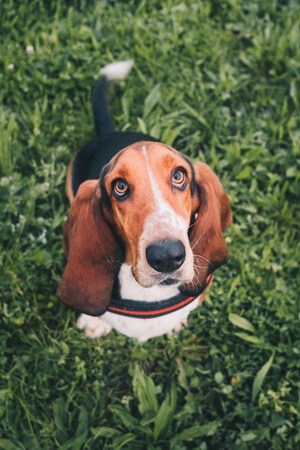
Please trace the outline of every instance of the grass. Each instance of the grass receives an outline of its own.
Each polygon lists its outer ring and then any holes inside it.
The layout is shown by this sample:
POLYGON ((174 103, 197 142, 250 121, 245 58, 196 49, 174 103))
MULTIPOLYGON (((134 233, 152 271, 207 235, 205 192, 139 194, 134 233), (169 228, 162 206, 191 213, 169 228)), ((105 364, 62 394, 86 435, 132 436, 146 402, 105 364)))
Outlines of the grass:
POLYGON ((299 170, 300 136, 299 127, 300 41, 299 6, 297 1, 185 0, 147 1, 41 1, 1 2, 0 123, 0 234, 1 238, 0 269, 1 316, 0 339, 0 449, 187 449, 295 449, 299 443, 299 302, 299 170), (229 193, 235 220, 226 237, 231 251, 231 261, 218 271, 208 301, 191 315, 188 327, 177 336, 156 338, 142 345, 114 332, 99 341, 91 342, 74 327, 77 314, 59 303, 55 293, 62 271, 62 228, 68 209, 64 188, 65 170, 72 153, 94 134, 89 99, 92 84, 102 65, 125 58, 135 58, 135 68, 126 81, 114 87, 111 102, 117 128, 147 131, 195 159, 205 161, 215 169, 229 193))

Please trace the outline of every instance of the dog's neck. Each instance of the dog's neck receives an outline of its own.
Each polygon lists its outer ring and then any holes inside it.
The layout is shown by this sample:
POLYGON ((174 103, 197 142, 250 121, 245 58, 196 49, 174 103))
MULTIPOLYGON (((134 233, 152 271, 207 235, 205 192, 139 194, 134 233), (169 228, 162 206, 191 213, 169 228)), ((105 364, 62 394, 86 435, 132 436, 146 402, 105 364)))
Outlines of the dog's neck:
POLYGON ((158 285, 151 287, 146 288, 140 285, 135 279, 132 273, 131 266, 127 264, 123 263, 120 269, 118 277, 119 281, 120 289, 120 298, 135 300, 152 301, 164 300, 172 297, 177 295, 179 291, 178 287, 174 286, 164 286, 158 285))

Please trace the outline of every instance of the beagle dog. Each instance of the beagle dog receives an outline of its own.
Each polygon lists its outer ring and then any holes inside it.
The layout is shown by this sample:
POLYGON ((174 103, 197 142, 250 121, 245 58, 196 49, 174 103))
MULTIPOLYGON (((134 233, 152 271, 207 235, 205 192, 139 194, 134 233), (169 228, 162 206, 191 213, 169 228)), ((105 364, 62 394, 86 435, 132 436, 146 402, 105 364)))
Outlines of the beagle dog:
POLYGON ((228 251, 222 233, 231 222, 232 216, 229 201, 218 178, 206 164, 200 162, 193 165, 185 155, 145 134, 132 132, 116 132, 106 106, 106 91, 109 80, 124 78, 132 64, 129 60, 108 65, 104 68, 93 92, 92 101, 95 125, 98 136, 82 148, 73 158, 68 168, 66 188, 71 207, 64 229, 64 250, 67 261, 57 294, 64 303, 82 312, 77 324, 90 338, 105 335, 113 328, 130 337, 143 341, 153 337, 179 330, 186 322, 188 315, 203 299, 211 284, 213 271, 228 259, 228 251))

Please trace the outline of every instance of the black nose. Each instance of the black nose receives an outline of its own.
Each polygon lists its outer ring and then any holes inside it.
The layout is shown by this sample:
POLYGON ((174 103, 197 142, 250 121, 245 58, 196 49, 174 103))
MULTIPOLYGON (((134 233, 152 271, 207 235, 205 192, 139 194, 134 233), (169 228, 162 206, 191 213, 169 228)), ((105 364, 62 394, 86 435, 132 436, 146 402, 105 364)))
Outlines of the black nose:
POLYGON ((149 264, 152 268, 159 272, 170 272, 174 271, 180 267, 183 263, 185 259, 185 248, 183 244, 180 240, 163 240, 155 243, 147 247, 146 252, 146 257, 149 264))

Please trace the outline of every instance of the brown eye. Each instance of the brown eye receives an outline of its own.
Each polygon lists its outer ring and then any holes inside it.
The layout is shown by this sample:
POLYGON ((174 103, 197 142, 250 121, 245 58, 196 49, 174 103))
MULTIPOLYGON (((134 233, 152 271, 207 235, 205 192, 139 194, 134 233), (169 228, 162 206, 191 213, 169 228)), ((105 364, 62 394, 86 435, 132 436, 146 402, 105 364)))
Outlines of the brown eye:
POLYGON ((128 185, 126 181, 122 179, 120 179, 116 181, 114 185, 114 191, 117 196, 120 197, 124 196, 127 193, 128 189, 128 185))
POLYGON ((172 182, 174 186, 179 188, 183 188, 186 180, 186 176, 183 170, 179 169, 177 169, 173 171, 172 176, 172 182))

